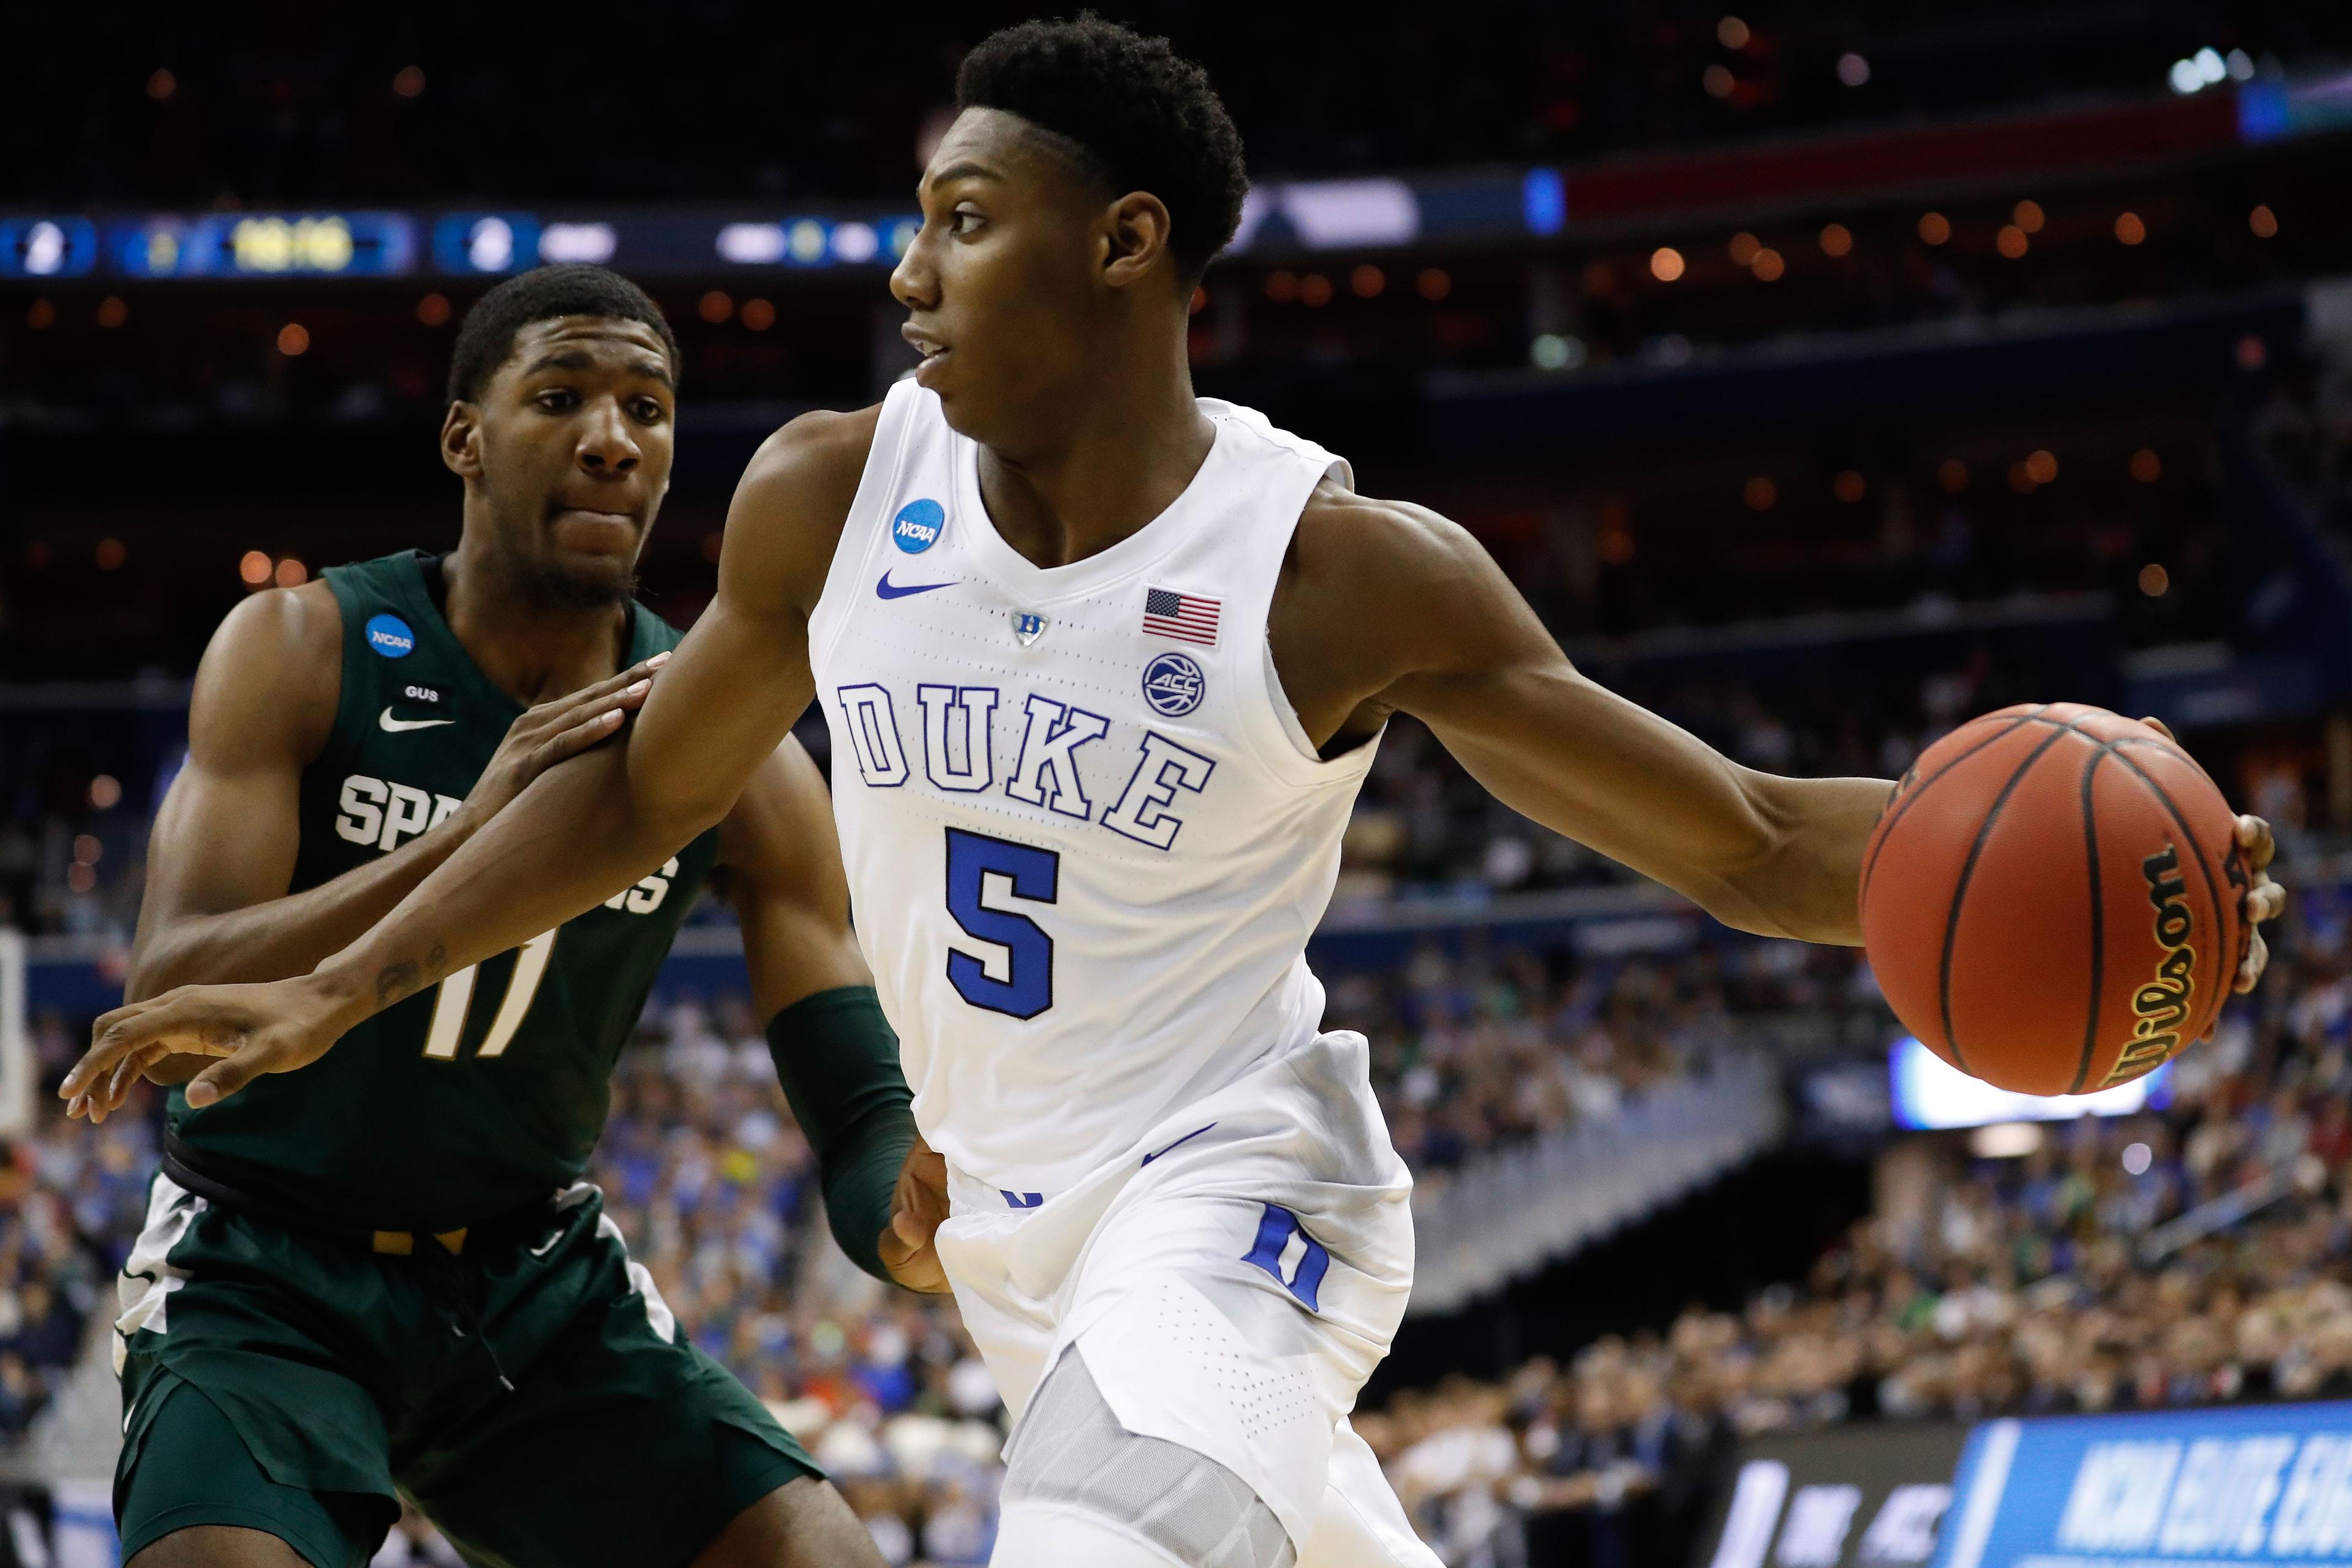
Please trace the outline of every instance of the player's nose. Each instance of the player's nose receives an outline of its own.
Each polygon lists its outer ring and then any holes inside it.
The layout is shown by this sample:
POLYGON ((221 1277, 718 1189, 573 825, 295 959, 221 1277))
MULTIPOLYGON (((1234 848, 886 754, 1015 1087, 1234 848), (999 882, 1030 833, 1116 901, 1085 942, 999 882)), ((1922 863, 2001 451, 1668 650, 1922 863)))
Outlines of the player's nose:
POLYGON ((615 477, 632 472, 642 464, 644 454, 628 422, 617 406, 608 402, 594 407, 582 427, 574 454, 581 468, 591 474, 615 477))
POLYGON ((890 275, 889 284, 894 299, 911 310, 934 308, 938 302, 937 274, 930 252, 932 227, 927 224, 922 226, 890 275))

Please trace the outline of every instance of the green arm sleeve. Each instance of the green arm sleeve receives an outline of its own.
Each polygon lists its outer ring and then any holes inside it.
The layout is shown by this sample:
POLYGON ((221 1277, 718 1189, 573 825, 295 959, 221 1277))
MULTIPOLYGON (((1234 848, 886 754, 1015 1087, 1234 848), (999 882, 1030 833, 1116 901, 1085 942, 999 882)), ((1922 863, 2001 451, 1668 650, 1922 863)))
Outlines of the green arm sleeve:
POLYGON ((878 1253, 878 1238, 890 1223, 895 1184, 918 1131, 911 1112, 911 1094, 899 1066, 898 1038, 884 1018, 871 985, 821 991, 780 1011, 764 1030, 780 1083, 817 1157, 829 1224, 840 1248, 866 1272, 888 1280, 878 1253))

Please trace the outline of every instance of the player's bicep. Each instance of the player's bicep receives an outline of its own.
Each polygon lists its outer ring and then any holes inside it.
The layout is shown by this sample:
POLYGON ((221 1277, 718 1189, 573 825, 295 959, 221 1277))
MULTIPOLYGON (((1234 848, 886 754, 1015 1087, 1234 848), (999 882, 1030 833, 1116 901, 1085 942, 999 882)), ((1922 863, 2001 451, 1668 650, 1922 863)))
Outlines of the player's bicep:
POLYGON ((763 1018, 817 991, 871 982, 851 929, 848 889, 824 782, 799 743, 787 740, 760 769, 721 826, 719 888, 739 914, 757 1010, 763 1018))
POLYGON ((1375 626, 1416 626, 1399 655, 1403 667, 1385 686, 1381 700, 1423 721, 1454 757, 1497 798, 1538 822, 1687 892, 1767 852, 1773 838, 1749 773, 1691 733, 1580 675, 1485 549, 1459 527, 1426 513, 1396 543, 1402 563, 1390 580, 1411 584, 1421 610, 1367 618, 1375 626))
POLYGON ((339 616, 323 588, 311 595, 266 595, 239 606, 217 632, 200 666, 190 710, 188 758, 167 793, 152 830, 140 935, 143 945, 161 922, 248 906, 284 895, 290 884, 299 843, 300 773, 323 742, 340 692, 339 616))

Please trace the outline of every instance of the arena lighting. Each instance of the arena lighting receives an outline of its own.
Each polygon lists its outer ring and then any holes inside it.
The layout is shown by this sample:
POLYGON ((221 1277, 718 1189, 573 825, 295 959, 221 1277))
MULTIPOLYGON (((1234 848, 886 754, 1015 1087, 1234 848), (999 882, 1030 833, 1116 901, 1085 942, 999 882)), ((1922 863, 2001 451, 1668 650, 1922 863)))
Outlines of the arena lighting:
POLYGON ((1761 242, 1753 234, 1743 231, 1734 236, 1728 245, 1728 254, 1734 264, 1744 268, 1752 264, 1762 247, 1761 242))
POLYGON ((2037 1152, 2042 1145, 2043 1136, 2040 1127, 2031 1122, 2017 1121, 1997 1123, 1976 1129, 1969 1141, 1970 1152, 1976 1157, 1985 1159, 2023 1158, 2037 1152))
MULTIPOLYGON (((2168 73, 2168 83, 2177 94, 2189 96, 2230 79, 2233 74, 2231 63, 2216 48, 2206 47, 2192 56, 2176 60, 2168 73)), ((2240 80, 2251 79, 2253 73, 2251 59, 2246 58, 2245 75, 2240 80)), ((2232 50, 2232 57, 2244 58, 2242 50, 2232 50)))
POLYGON ((580 263, 602 265, 610 261, 617 247, 617 236, 612 225, 600 222, 549 222, 541 231, 538 249, 539 260, 547 263, 580 263))
POLYGON ((774 223, 731 223, 723 226, 717 235, 716 250, 721 259, 740 265, 773 265, 782 261, 786 251, 783 226, 774 223))
POLYGON ((2152 1164, 2152 1151, 2146 1142, 2135 1142, 2126 1146, 2121 1152, 2120 1163, 2126 1173, 2136 1176, 2145 1173, 2152 1164))
POLYGON ((1650 268, 1654 278, 1663 282, 1672 282, 1680 279, 1685 271, 1685 260, 1679 251, 1670 247, 1662 247, 1654 251, 1650 259, 1650 268))
POLYGON ((1850 88, 1861 88, 1870 80, 1872 72, 1868 59, 1858 53, 1849 52, 1841 56, 1837 63, 1837 75, 1842 83, 1850 88))
POLYGON ((40 278, 81 276, 92 270, 98 259, 97 230, 87 219, 38 217, 0 222, 0 275, 40 278))
POLYGON ((120 782, 110 774, 101 773, 91 778, 88 793, 89 803, 94 809, 108 810, 120 803, 123 793, 120 782))
POLYGON ((1898 1126, 1916 1130, 1986 1127, 1996 1123, 2070 1120, 2087 1115, 2105 1117, 2132 1114, 2169 1104, 2173 1068, 2169 1063, 2145 1077, 2106 1090, 2074 1096, 2036 1097, 1999 1089, 1952 1067, 1915 1037, 1904 1037, 1890 1047, 1889 1067, 1893 1110, 1898 1126))
POLYGON ((267 553, 257 549, 247 552, 241 558, 238 570, 241 581, 250 587, 259 587, 268 583, 273 573, 273 563, 267 553))

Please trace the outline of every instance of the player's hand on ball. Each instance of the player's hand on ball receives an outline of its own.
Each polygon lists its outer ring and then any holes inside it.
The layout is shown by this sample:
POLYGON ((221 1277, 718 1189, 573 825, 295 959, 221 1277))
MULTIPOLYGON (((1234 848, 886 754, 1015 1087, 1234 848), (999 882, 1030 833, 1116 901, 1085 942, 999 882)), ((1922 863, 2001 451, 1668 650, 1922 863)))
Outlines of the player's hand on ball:
MULTIPOLYGON (((2235 978, 2234 990, 2241 994, 2251 993, 2267 966, 2268 947, 2259 929, 2260 923, 2274 919, 2284 910, 2285 890, 2269 876, 2268 868, 2275 854, 2274 837, 2268 823, 2261 817, 2242 815, 2235 818, 2235 837, 2252 881, 2244 901, 2245 916, 2252 928, 2247 955, 2235 978)), ((2178 745, 2178 739, 2163 721, 2146 716, 2141 721, 2178 745)))
POLYGON ((522 792, 541 773, 619 732, 626 714, 643 705, 656 671, 671 658, 666 650, 604 680, 530 708, 516 719, 465 801, 465 809, 480 826, 522 792))
POLYGON ((203 1107, 226 1097, 264 1073, 292 1071, 319 1058, 344 1031, 338 999, 327 994, 311 976, 267 983, 182 987, 109 1013, 97 1021, 91 1048, 67 1076, 58 1091, 68 1102, 68 1116, 86 1115, 96 1122, 121 1107, 139 1076, 173 1054, 221 1058, 190 1080, 186 1091, 191 1106, 203 1107))
POLYGON ((2268 869, 2276 850, 2271 826, 2263 818, 2240 815, 2235 823, 2237 841, 2252 882, 2243 902, 2248 921, 2252 923, 2247 954, 2236 978, 2235 990, 2242 994, 2252 991, 2267 965, 2268 950, 2258 923, 2276 918, 2285 908, 2285 889, 2271 879, 2268 869))
POLYGON ((934 1233, 949 1214, 944 1159, 919 1137, 903 1163, 895 1191, 892 1224, 879 1236, 878 1255, 894 1280, 905 1288, 926 1293, 945 1293, 950 1289, 933 1246, 934 1233))

